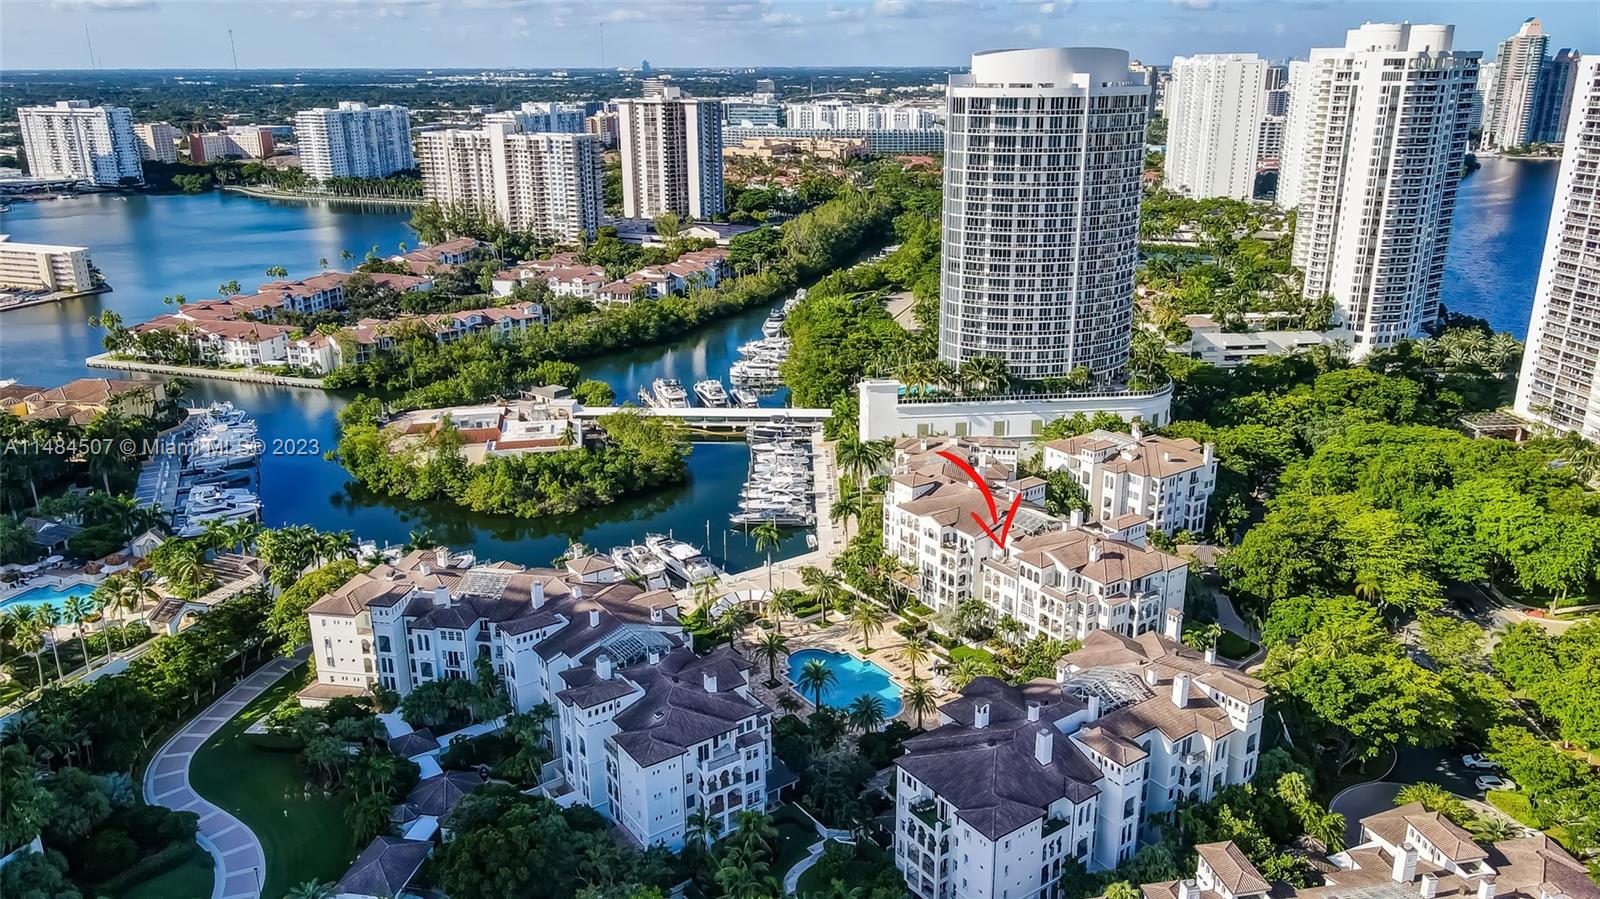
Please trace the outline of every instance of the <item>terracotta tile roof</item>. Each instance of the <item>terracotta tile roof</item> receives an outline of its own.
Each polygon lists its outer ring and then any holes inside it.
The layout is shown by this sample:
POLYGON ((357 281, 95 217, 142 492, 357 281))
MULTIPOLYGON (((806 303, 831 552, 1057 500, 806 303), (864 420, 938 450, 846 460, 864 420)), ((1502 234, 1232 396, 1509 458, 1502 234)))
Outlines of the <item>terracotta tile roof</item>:
POLYGON ((1270 884, 1265 880, 1235 843, 1231 841, 1198 844, 1194 847, 1201 860, 1211 869, 1223 886, 1236 896, 1263 893, 1270 889, 1270 884))

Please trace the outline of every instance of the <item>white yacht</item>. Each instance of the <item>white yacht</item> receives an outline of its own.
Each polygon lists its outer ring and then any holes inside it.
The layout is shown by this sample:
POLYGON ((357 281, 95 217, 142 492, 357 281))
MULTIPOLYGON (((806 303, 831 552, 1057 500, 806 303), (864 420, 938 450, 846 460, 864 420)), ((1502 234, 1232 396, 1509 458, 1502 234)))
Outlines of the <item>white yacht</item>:
POLYGON ((665 565, 669 572, 691 585, 707 579, 719 578, 722 571, 704 557, 700 550, 685 542, 664 535, 646 535, 646 545, 665 565))
POLYGON ((753 408, 757 406, 759 402, 759 397, 753 392, 744 387, 734 386, 731 391, 731 397, 734 405, 743 408, 753 408))
POLYGON ((698 382, 693 386, 693 390, 696 395, 706 407, 719 408, 730 406, 729 396, 720 380, 710 379, 698 382))
POLYGON ((655 555, 649 547, 641 544, 615 547, 610 554, 611 558, 622 571, 640 578, 647 589, 664 589, 669 587, 666 563, 655 555))
POLYGON ((689 408, 688 394, 679 380, 674 378, 657 378, 651 383, 658 407, 667 408, 689 408))

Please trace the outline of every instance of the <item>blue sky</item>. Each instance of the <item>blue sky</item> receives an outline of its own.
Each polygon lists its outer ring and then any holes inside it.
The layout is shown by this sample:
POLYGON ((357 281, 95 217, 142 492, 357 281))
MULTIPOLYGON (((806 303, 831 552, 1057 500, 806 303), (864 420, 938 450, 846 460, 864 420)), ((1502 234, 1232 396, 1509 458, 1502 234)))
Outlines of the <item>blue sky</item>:
POLYGON ((102 68, 229 68, 227 29, 232 28, 243 68, 330 67, 587 67, 601 64, 600 25, 604 23, 605 64, 670 66, 963 65, 972 51, 1014 46, 1093 45, 1127 48, 1135 58, 1167 62, 1175 53, 1253 51, 1272 58, 1304 56, 1309 47, 1341 44, 1344 30, 1367 20, 1445 22, 1457 25, 1457 47, 1487 51, 1529 15, 1540 16, 1554 46, 1600 51, 1600 16, 1591 0, 1536 3, 1462 2, 1376 2, 1228 0, 1030 0, 482 0, 7 0, 0 8, 0 60, 7 69, 88 68, 83 29, 89 27, 102 68))

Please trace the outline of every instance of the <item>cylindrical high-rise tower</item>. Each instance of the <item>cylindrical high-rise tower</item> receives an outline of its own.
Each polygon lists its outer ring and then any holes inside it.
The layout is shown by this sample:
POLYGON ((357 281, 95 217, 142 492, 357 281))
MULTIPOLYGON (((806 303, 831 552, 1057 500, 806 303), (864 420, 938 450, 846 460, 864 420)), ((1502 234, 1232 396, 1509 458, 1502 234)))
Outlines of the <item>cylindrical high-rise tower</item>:
POLYGON ((1099 47, 988 51, 974 55, 970 74, 951 76, 948 89, 939 353, 943 360, 955 364, 981 355, 1003 358, 1013 378, 1035 380, 1064 375, 1082 365, 1101 377, 1122 370, 1129 351, 1148 87, 1132 82, 1126 51, 1099 47))

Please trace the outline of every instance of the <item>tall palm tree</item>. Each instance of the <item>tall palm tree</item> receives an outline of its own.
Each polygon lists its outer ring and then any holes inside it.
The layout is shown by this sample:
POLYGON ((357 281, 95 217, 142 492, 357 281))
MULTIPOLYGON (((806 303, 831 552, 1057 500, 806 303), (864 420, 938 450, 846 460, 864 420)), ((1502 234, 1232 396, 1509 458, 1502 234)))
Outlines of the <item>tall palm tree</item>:
POLYGON ((871 694, 864 694, 856 697, 851 703, 848 710, 848 720, 851 726, 863 733, 875 732, 886 721, 885 707, 882 698, 871 694))
POLYGON ((790 588, 782 588, 773 593, 768 604, 769 614, 775 625, 778 633, 782 634, 782 621, 784 617, 794 615, 804 594, 797 590, 790 588))
POLYGON ((72 595, 67 597, 63 609, 66 618, 75 624, 86 668, 92 670, 92 662, 86 642, 84 623, 94 612, 94 604, 88 597, 79 595, 72 595))
POLYGON ((851 613, 849 622, 851 629, 860 635, 863 641, 863 649, 871 650, 870 641, 871 636, 882 631, 886 617, 886 613, 882 608, 871 602, 857 602, 851 613))
POLYGON ((318 258, 318 266, 320 270, 326 271, 329 267, 329 259, 324 256, 318 258))
POLYGON ((931 645, 925 636, 918 635, 906 641, 897 651, 897 658, 909 666, 913 681, 917 678, 917 666, 928 659, 931 654, 931 645))
POLYGON ((286 277, 288 273, 286 268, 280 265, 274 265, 269 267, 264 271, 268 277, 275 278, 282 278, 286 277))
POLYGON ((828 625, 827 613, 833 605, 842 589, 839 578, 830 572, 815 566, 808 565, 801 568, 800 572, 803 583, 812 590, 818 601, 821 614, 821 621, 824 626, 828 625))
POLYGON ((769 666, 769 682, 776 682, 775 666, 777 660, 787 654, 789 647, 786 639, 781 633, 769 632, 755 645, 755 654, 759 657, 765 659, 769 666))
POLYGON ((955 690, 962 690, 975 679, 988 673, 982 663, 977 659, 970 657, 964 657, 954 662, 946 671, 945 678, 955 690))
POLYGON ((43 675, 41 654, 44 644, 41 630, 35 618, 35 606, 17 606, 6 613, 12 624, 14 635, 13 640, 20 653, 34 655, 39 684, 43 685, 43 675))
POLYGON ((771 552, 781 543, 782 535, 774 521, 766 520, 754 528, 751 533, 755 540, 755 545, 757 552, 764 552, 766 556, 766 566, 769 585, 768 590, 769 594, 773 591, 772 576, 772 563, 771 552))
POLYGON ((810 691, 813 696, 813 704, 818 709, 823 708, 822 696, 824 692, 838 682, 837 674, 820 659, 810 659, 804 663, 796 683, 797 687, 804 691, 810 691))
POLYGON ((935 692, 925 679, 913 677, 901 696, 903 704, 916 715, 916 726, 920 731, 923 727, 923 720, 926 715, 931 715, 937 708, 937 701, 935 692))
POLYGON ((846 539, 849 540, 849 529, 850 519, 855 518, 859 519, 863 509, 863 500, 860 494, 842 490, 839 496, 829 506, 829 517, 831 521, 843 524, 846 539))
POLYGON ((155 577, 148 569, 126 573, 118 590, 119 608, 130 613, 136 613, 145 606, 160 603, 162 595, 155 585, 155 577))
POLYGON ((63 623, 64 617, 61 609, 53 605, 43 604, 35 607, 34 619, 39 628, 50 635, 50 646, 58 674, 58 680, 64 678, 64 674, 59 656, 59 642, 54 639, 54 630, 63 623))
POLYGON ((685 816, 685 835, 687 841, 702 848, 706 847, 720 836, 721 830, 721 821, 703 806, 685 816))

